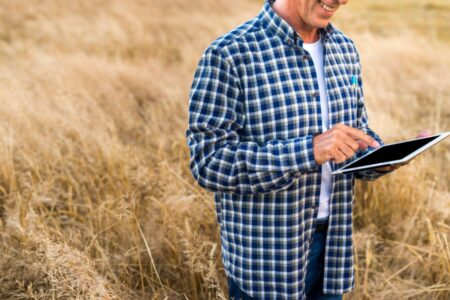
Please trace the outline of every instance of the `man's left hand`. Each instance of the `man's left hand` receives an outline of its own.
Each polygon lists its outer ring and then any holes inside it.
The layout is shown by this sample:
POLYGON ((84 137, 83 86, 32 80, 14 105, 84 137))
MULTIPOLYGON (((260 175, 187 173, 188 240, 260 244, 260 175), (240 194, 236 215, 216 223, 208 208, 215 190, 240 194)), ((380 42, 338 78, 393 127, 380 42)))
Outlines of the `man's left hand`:
MULTIPOLYGON (((404 163, 391 166, 390 166, 383 167, 379 168, 374 169, 379 172, 386 172, 393 171, 397 169, 402 166, 407 165, 412 159, 404 163)), ((418 138, 423 138, 428 137, 432 135, 431 130, 427 129, 423 130, 415 137, 418 138)))

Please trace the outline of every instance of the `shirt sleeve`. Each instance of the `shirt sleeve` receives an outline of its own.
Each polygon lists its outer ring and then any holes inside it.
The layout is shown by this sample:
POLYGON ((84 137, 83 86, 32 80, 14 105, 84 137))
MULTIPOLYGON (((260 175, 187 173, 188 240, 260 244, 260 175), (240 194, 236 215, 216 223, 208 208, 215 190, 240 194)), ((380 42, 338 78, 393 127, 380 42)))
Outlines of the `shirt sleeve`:
MULTIPOLYGON (((363 86, 362 81, 361 70, 361 66, 358 54, 358 62, 357 75, 356 73, 358 83, 357 88, 357 120, 358 128, 379 142, 380 146, 384 145, 384 143, 380 136, 372 130, 369 126, 369 120, 367 111, 364 102, 363 86)), ((390 173, 393 171, 383 172, 378 172, 373 169, 368 170, 364 170, 357 172, 353 172, 355 179, 365 180, 369 180, 371 181, 377 179, 382 176, 390 173)), ((366 150, 357 152, 354 158, 355 160, 361 157, 367 153, 371 151, 368 147, 366 150)))
POLYGON ((189 123, 186 132, 186 138, 190 153, 190 165, 191 173, 200 186, 210 191, 217 192, 228 192, 242 194, 267 193, 287 189, 302 173, 317 172, 319 167, 314 159, 312 137, 311 135, 282 140, 273 139, 261 144, 253 141, 242 141, 242 134, 246 119, 242 92, 239 79, 233 66, 217 49, 210 47, 204 51, 197 67, 189 96, 189 123))

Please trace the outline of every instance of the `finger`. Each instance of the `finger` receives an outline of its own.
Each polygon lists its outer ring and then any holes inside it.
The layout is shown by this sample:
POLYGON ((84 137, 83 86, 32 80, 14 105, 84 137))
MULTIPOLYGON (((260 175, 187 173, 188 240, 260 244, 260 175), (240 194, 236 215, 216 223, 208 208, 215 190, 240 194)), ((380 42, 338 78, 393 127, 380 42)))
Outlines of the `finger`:
POLYGON ((392 169, 392 167, 390 166, 386 166, 384 167, 376 168, 377 171, 386 172, 391 171, 392 169))
POLYGON ((340 163, 346 160, 346 158, 345 154, 344 154, 337 148, 336 147, 333 151, 333 154, 334 160, 336 163, 340 163))
POLYGON ((393 166, 397 167, 396 168, 396 169, 406 165, 411 161, 409 160, 410 161, 400 163, 393 166))
POLYGON ((425 129, 421 131, 417 136, 417 138, 419 138, 428 137, 432 135, 431 130, 429 129, 425 129))
POLYGON ((331 160, 334 158, 334 154, 330 151, 326 151, 325 156, 326 161, 331 160))
POLYGON ((334 135, 337 140, 344 141, 346 145, 353 149, 355 152, 359 150, 360 149, 364 150, 367 149, 368 145, 362 141, 358 140, 355 140, 352 136, 348 134, 348 129, 354 129, 344 124, 337 124, 336 127, 337 131, 335 131, 335 135, 334 135))
POLYGON ((366 150, 368 147, 369 146, 365 143, 359 140, 357 142, 359 145, 359 149, 364 150, 366 150))
POLYGON ((345 145, 353 150, 352 157, 354 153, 359 150, 360 146, 359 143, 344 133, 343 135, 342 133, 342 138, 340 138, 340 141, 345 144, 345 145))
POLYGON ((346 159, 345 155, 341 155, 336 159, 335 160, 336 163, 341 163, 345 161, 346 161, 346 159))
MULTIPOLYGON (((343 142, 338 142, 337 146, 340 152, 345 155, 346 159, 348 159, 354 156, 355 152, 355 151, 346 144, 343 142)), ((357 144, 356 141, 355 143, 357 144)))
POLYGON ((347 126, 344 129, 347 134, 355 140, 359 140, 358 139, 370 146, 374 148, 378 148, 380 145, 375 139, 368 135, 363 131, 358 129, 347 126))

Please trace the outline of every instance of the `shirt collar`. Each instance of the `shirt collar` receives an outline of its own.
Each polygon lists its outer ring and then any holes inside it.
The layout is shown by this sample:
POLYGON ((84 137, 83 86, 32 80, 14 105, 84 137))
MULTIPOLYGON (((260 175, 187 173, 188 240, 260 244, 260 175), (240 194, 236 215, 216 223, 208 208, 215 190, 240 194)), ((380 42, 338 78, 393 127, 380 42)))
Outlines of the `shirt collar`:
MULTIPOLYGON (((265 0, 264 4, 259 13, 258 17, 263 27, 270 31, 274 34, 278 36, 285 42, 290 45, 297 44, 302 47, 303 41, 301 38, 291 26, 273 10, 271 5, 276 0, 265 0)), ((323 40, 325 40, 334 33, 335 27, 330 23, 322 30, 319 31, 323 40)))

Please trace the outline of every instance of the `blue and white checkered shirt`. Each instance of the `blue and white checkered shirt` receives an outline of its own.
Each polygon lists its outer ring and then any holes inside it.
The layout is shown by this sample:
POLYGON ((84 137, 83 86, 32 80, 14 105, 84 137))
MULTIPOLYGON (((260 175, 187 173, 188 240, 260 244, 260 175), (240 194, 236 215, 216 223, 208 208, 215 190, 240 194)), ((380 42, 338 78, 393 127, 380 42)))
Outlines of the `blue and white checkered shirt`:
MULTIPOLYGON (((200 186, 213 192, 221 235, 222 257, 227 276, 231 277, 244 292, 257 299, 304 299, 305 277, 313 230, 313 221, 317 217, 321 180, 321 168, 314 160, 312 139, 322 128, 318 82, 312 58, 302 47, 302 41, 290 25, 272 10, 270 0, 266 0, 258 15, 212 42, 203 53, 195 73, 189 99, 189 124, 185 135, 190 151, 190 166, 192 174, 200 186)), ((324 70, 329 101, 329 126, 341 123, 363 130, 383 145, 381 138, 368 127, 368 116, 364 105, 359 57, 352 41, 330 23, 321 33, 324 44, 324 70)), ((383 175, 374 171, 335 175, 330 203, 330 211, 324 270, 324 293, 341 294, 350 291, 354 286, 354 277, 352 233, 352 213, 354 184, 355 178, 373 180, 383 175)), ((331 163, 332 171, 347 163, 331 163)), ((366 152, 359 151, 355 159, 366 152)))

